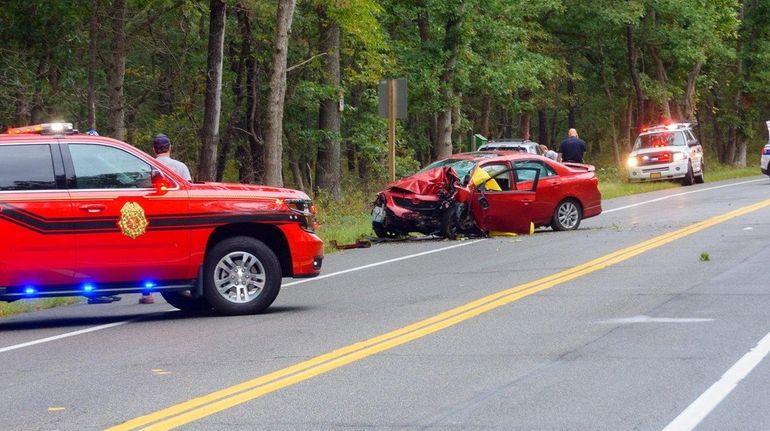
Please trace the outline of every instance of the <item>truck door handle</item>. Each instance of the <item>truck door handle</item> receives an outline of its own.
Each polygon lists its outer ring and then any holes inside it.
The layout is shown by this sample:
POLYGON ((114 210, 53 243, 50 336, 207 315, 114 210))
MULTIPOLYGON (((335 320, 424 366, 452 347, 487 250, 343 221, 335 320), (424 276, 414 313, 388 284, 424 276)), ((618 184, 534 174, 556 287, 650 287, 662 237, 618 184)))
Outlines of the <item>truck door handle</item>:
POLYGON ((106 208, 106 206, 102 204, 85 204, 87 205, 82 205, 78 208, 89 213, 96 213, 104 211, 106 208))

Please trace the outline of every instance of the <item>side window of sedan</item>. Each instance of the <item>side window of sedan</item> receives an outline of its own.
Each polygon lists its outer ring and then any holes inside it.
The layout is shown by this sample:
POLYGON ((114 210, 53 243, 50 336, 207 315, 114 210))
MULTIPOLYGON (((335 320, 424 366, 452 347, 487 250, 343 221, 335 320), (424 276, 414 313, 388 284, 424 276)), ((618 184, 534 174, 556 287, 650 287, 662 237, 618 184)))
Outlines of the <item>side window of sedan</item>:
POLYGON ((68 144, 75 172, 77 189, 110 189, 151 188, 151 165, 131 154, 120 149, 105 145, 91 144, 68 144))
POLYGON ((533 180, 536 174, 535 170, 539 171, 539 176, 541 179, 547 177, 556 176, 557 174, 555 171, 545 164, 539 161, 533 160, 527 160, 525 161, 519 161, 515 162, 515 168, 531 168, 529 169, 516 171, 517 179, 520 182, 533 180))
POLYGON ((55 178, 51 149, 46 143, 39 145, 6 145, 0 146, 0 191, 44 190, 57 188, 55 178))
POLYGON ((510 185, 510 170, 506 164, 488 164, 473 172, 473 180, 476 184, 480 184, 475 181, 481 181, 480 186, 482 189, 488 192, 503 191, 507 191, 511 190, 510 185))

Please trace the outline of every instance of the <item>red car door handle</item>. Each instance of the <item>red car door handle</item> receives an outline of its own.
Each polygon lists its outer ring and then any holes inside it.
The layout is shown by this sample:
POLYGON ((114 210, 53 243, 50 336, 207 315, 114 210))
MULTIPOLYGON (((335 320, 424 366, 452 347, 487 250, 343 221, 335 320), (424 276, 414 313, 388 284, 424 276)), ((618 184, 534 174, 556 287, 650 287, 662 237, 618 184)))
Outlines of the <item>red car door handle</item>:
POLYGON ((79 208, 84 211, 91 213, 97 213, 105 210, 106 209, 105 205, 101 204, 89 204, 85 205, 81 205, 79 208))

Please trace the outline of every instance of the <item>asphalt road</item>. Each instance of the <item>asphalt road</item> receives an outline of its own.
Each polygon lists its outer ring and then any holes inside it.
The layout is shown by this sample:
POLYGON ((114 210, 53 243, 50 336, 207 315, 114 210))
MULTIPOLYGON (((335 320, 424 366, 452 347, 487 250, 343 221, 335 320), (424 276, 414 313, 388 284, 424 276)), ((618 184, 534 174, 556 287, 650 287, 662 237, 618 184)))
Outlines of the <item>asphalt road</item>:
POLYGON ((711 183, 604 201, 605 214, 585 221, 577 232, 536 231, 535 235, 459 241, 416 241, 383 244, 327 255, 321 278, 287 281, 269 313, 244 317, 194 316, 175 311, 161 300, 152 305, 137 305, 137 296, 126 295, 122 301, 105 305, 76 305, 0 319, 0 405, 2 430, 65 430, 169 428, 204 430, 770 430, 770 270, 770 178, 758 177, 728 182, 711 183))

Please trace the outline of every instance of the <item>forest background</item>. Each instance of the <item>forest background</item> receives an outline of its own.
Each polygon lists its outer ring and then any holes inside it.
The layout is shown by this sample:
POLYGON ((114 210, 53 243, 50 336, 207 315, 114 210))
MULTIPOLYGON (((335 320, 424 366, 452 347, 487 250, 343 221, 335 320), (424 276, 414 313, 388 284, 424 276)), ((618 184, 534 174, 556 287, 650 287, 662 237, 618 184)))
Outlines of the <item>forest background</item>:
POLYGON ((471 137, 477 133, 491 138, 528 138, 556 148, 569 127, 576 127, 589 146, 587 161, 617 172, 639 128, 665 120, 699 123, 696 131, 707 152, 708 163, 741 166, 755 160, 767 139, 765 123, 770 115, 770 0, 81 0, 0 0, 0 128, 60 120, 73 123, 81 130, 91 128, 149 151, 152 135, 165 132, 174 144, 174 156, 188 164, 197 180, 223 180, 288 186, 339 199, 345 189, 386 182, 387 121, 377 115, 377 85, 382 78, 407 78, 409 90, 408 119, 400 120, 397 132, 397 175, 409 174, 434 159, 470 148, 471 137))

